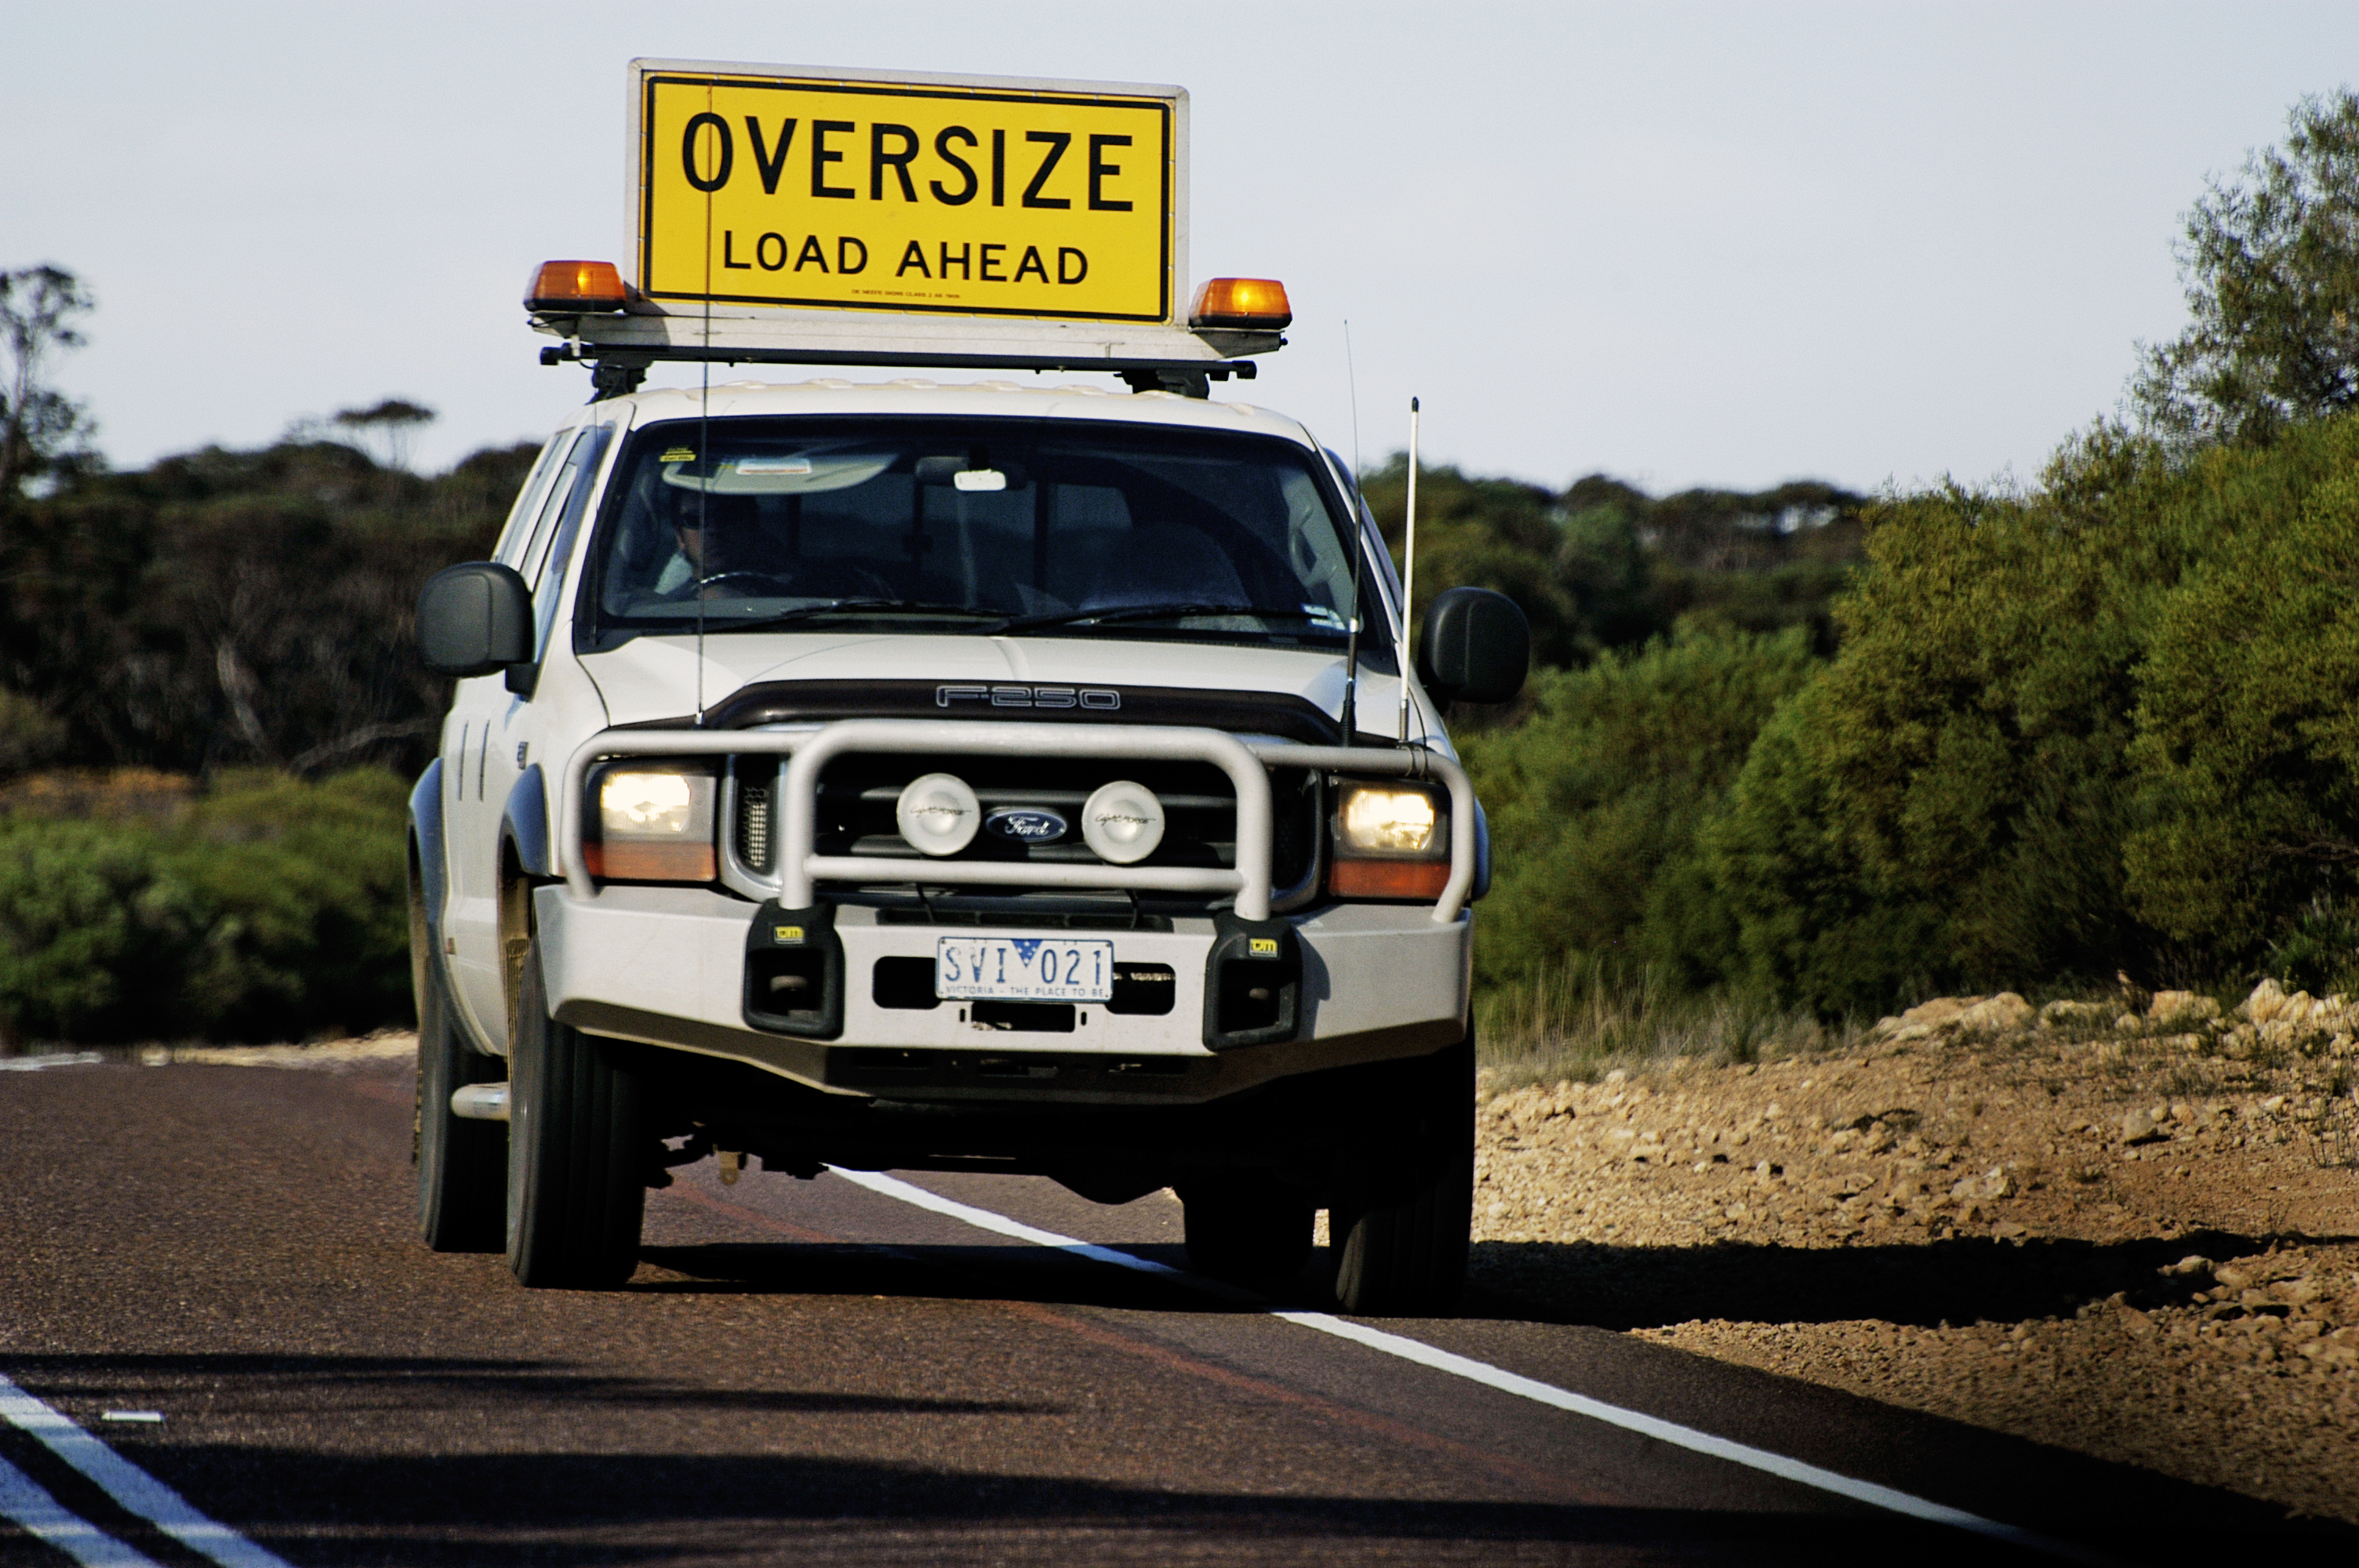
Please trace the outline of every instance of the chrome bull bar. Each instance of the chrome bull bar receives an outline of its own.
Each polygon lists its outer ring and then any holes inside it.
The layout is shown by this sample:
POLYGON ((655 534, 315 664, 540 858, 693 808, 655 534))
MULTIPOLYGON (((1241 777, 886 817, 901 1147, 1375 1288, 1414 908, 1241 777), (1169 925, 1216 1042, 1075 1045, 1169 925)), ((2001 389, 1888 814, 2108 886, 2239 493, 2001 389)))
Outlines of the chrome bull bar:
POLYGON ((1233 894, 1240 919, 1268 919, 1272 892, 1272 808, 1267 769, 1285 767, 1441 783, 1451 796, 1451 873, 1430 917, 1441 925, 1454 921, 1465 904, 1476 872, 1475 804, 1470 780, 1456 762, 1423 748, 1328 747, 1246 742, 1216 729, 1153 726, 1093 726, 970 720, 847 719, 807 730, 607 730, 578 746, 568 762, 558 808, 560 869, 575 898, 598 896, 582 855, 588 771, 601 760, 632 757, 777 754, 781 762, 774 806, 778 845, 774 875, 755 883, 788 908, 808 907, 820 880, 909 880, 938 885, 980 885, 1233 894), (815 853, 818 776, 830 759, 849 752, 1201 762, 1221 767, 1236 790, 1235 866, 1229 869, 926 860, 909 863, 910 877, 892 878, 901 862, 815 853))

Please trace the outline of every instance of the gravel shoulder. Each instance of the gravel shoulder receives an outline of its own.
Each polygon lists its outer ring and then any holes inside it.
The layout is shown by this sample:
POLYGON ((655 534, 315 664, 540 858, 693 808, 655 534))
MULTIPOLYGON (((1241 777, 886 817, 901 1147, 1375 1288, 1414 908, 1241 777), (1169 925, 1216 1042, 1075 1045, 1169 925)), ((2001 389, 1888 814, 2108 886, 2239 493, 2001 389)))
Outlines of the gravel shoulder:
POLYGON ((2353 1096, 2359 1003, 2284 996, 2267 982, 2232 1014, 2183 992, 2117 1004, 2058 1003, 2038 1013, 2017 997, 1943 999, 1879 1024, 1853 1054, 1745 1065, 1661 1064, 1641 1072, 1485 1094, 1474 1216, 1477 1292, 1685 1349, 2277 1502, 2294 1511, 2359 1522, 2359 1108, 2353 1096))

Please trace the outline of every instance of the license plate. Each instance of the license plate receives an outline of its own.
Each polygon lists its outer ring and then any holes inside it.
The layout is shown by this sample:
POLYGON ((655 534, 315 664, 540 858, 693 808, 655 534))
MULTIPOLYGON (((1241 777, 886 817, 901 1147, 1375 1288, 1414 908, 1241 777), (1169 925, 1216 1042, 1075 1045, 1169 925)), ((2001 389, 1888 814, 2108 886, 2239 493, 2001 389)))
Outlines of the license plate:
POLYGON ((938 937, 936 991, 941 999, 1071 1001, 1102 1001, 1110 998, 1114 967, 1113 941, 1101 939, 1072 940, 999 937, 969 938, 938 937))

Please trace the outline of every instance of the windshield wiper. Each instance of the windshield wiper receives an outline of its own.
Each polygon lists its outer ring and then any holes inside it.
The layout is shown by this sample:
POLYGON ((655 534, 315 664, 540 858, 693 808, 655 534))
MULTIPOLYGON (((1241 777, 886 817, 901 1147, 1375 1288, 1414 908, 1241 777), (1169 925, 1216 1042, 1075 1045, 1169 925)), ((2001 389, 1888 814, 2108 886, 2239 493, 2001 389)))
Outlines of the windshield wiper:
POLYGON ((989 630, 988 634, 998 635, 1088 622, 1106 622, 1218 615, 1243 615, 1264 619, 1313 623, 1341 634, 1347 629, 1331 615, 1301 611, 1192 601, 1114 607, 1012 618, 989 630))
POLYGON ((828 614, 875 610, 952 615, 984 620, 999 618, 1003 611, 971 606, 886 598, 845 598, 806 606, 764 617, 742 620, 707 614, 705 622, 707 631, 770 629, 828 614))

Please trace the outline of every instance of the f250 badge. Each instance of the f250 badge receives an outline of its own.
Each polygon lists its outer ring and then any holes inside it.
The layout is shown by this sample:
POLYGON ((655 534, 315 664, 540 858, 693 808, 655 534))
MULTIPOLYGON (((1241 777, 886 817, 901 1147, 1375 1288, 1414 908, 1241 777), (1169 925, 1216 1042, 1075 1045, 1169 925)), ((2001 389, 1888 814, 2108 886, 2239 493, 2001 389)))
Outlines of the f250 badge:
POLYGON ((1117 710, 1122 707, 1121 694, 1114 689, 1004 685, 943 685, 937 687, 935 700, 938 708, 948 708, 963 705, 980 705, 1006 708, 1117 710))

